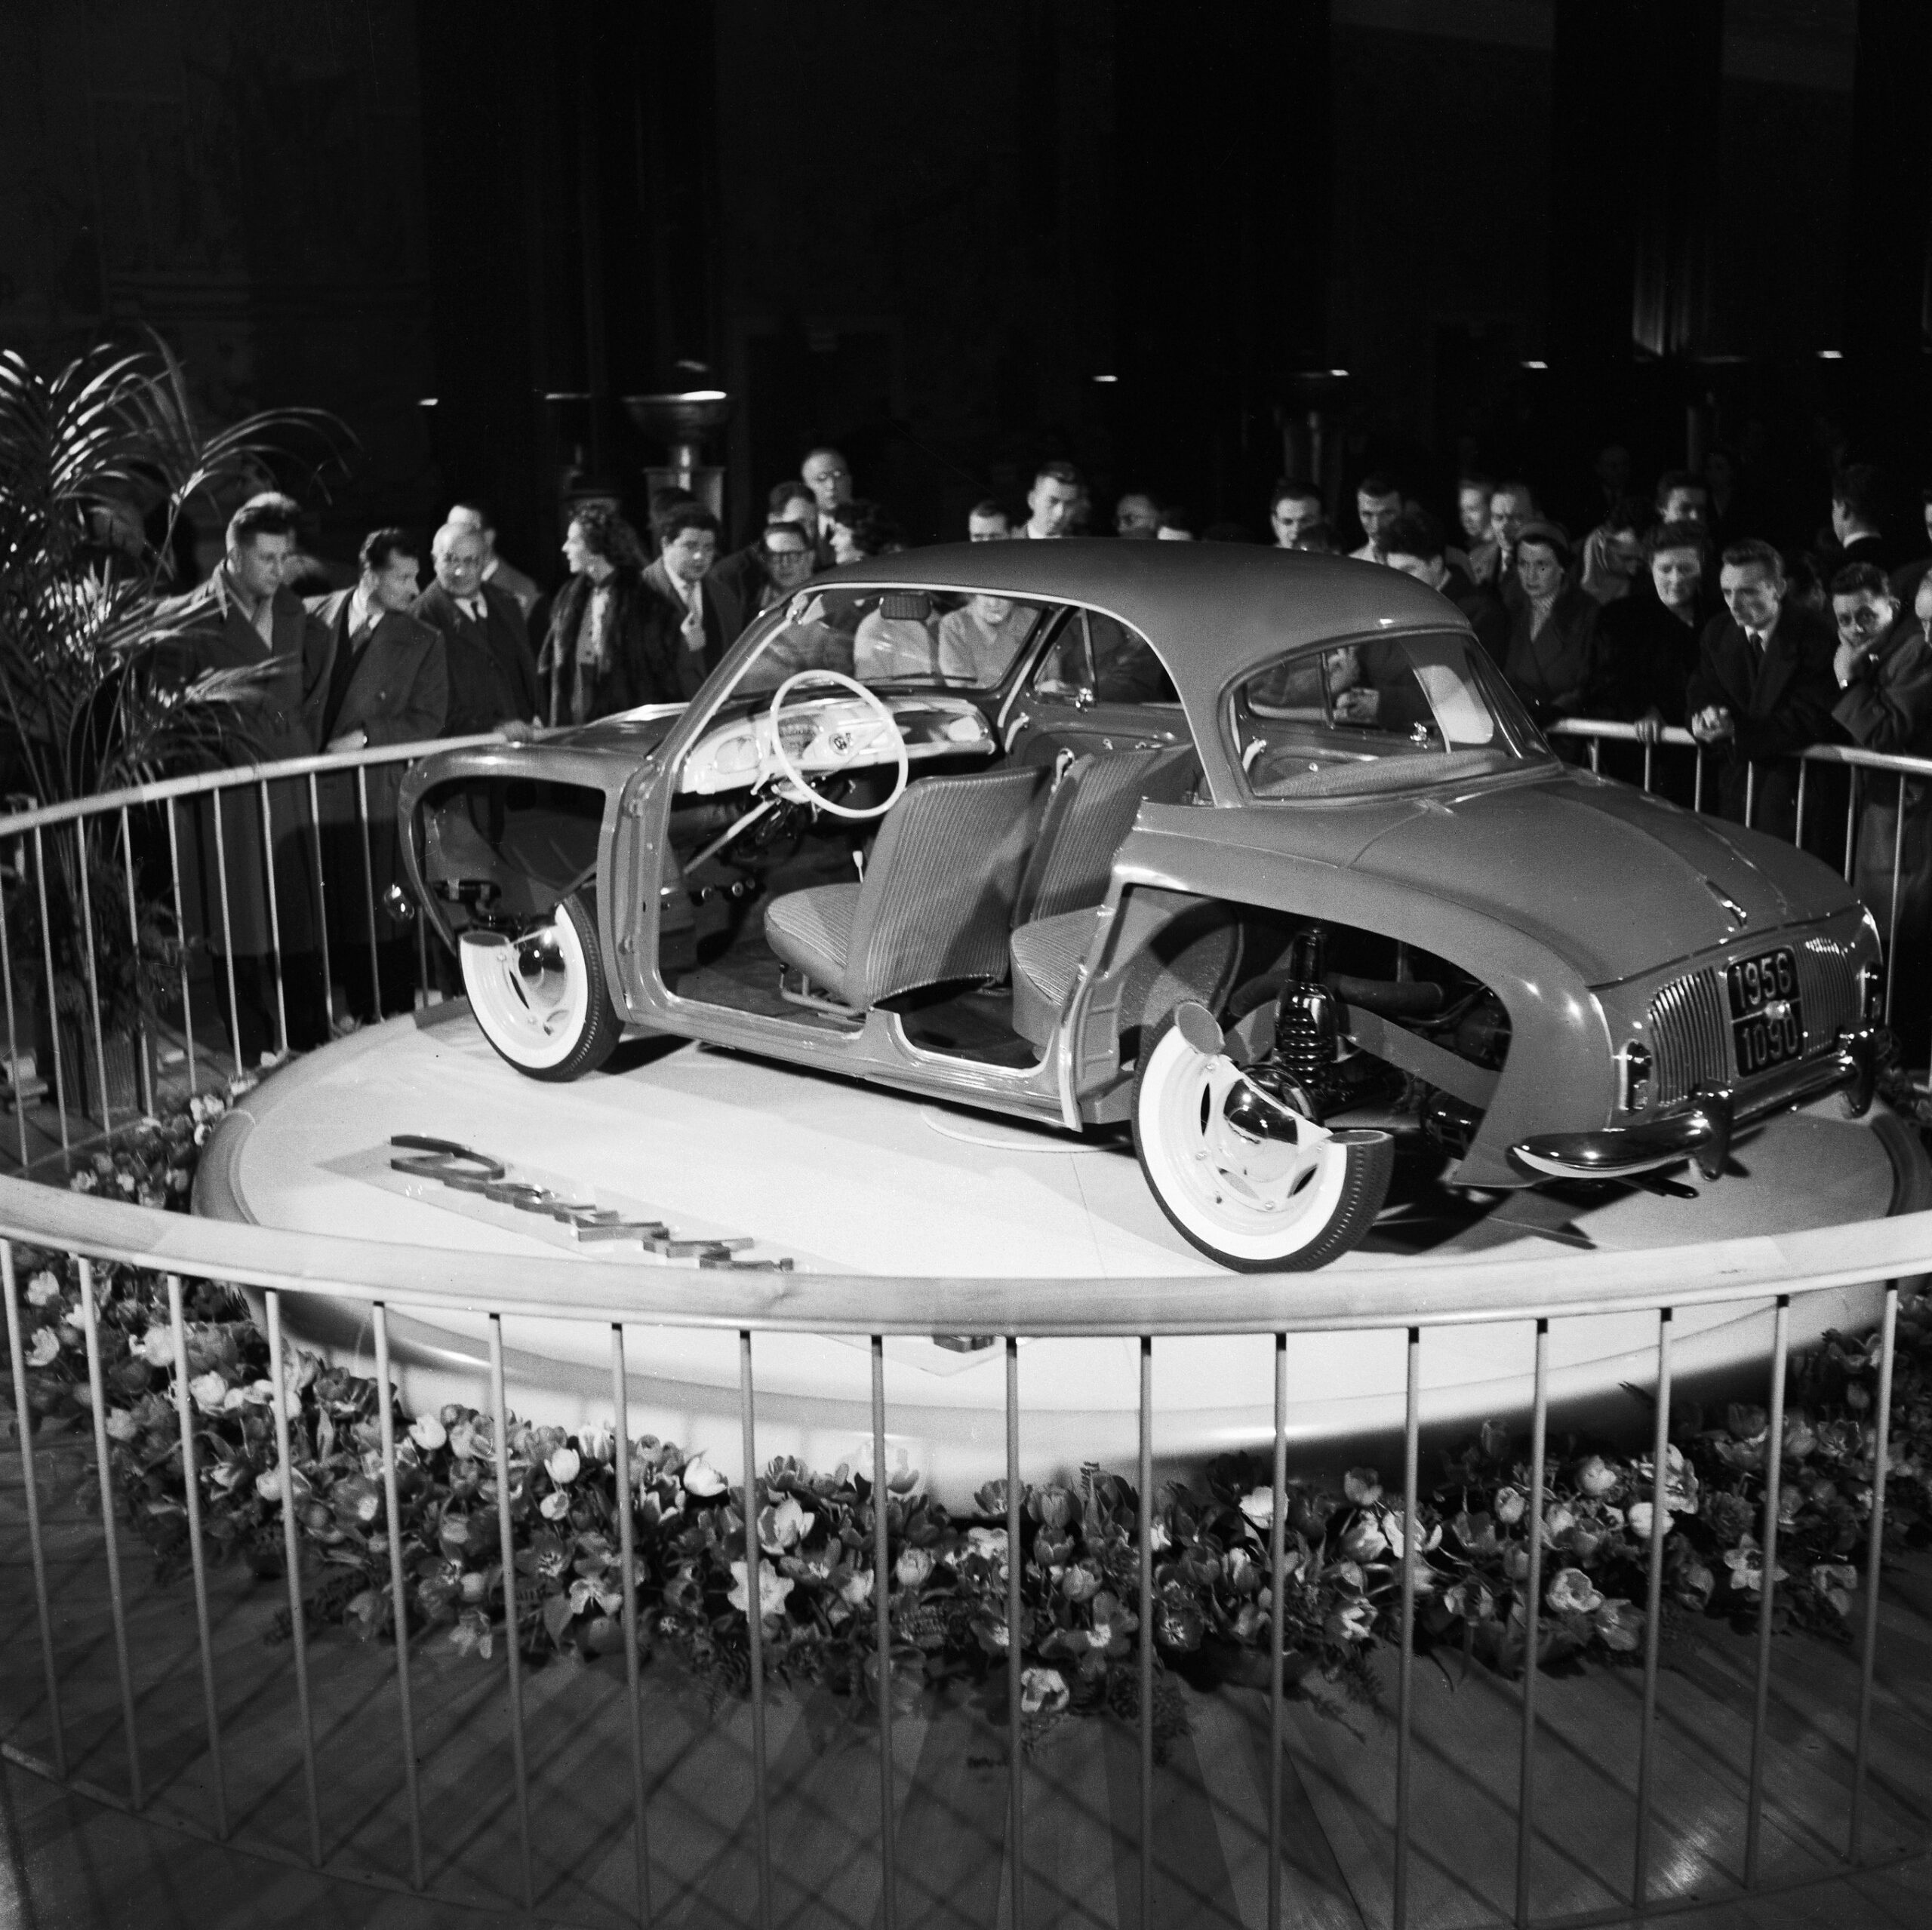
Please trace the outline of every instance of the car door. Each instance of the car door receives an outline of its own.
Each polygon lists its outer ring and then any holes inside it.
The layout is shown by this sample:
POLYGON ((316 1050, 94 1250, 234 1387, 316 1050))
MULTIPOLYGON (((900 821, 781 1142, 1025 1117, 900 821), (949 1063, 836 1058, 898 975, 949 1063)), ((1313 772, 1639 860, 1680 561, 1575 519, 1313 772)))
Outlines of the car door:
POLYGON ((998 733, 1014 762, 1052 762, 1065 750, 1078 757, 1091 752, 1152 748, 1192 741, 1183 711, 1164 665, 1146 639, 1112 616, 1077 606, 1069 609, 1047 637, 1001 711, 998 733))

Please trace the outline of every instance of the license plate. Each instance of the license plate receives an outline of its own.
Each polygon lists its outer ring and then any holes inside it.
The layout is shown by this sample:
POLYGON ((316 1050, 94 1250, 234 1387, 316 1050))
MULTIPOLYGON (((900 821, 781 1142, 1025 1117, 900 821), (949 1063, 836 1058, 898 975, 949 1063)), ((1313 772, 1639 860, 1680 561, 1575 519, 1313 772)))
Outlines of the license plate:
POLYGON ((1786 947, 1729 963, 1727 975, 1736 1062, 1740 1077, 1747 1077, 1802 1056, 1804 1031, 1794 951, 1786 947))

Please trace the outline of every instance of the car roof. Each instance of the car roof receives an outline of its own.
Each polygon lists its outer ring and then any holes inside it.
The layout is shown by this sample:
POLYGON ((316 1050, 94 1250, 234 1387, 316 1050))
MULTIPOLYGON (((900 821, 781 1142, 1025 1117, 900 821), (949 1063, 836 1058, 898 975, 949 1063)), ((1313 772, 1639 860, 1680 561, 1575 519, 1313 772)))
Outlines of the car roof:
POLYGON ((1084 604, 1118 616, 1147 637, 1180 684, 1204 695, 1295 646, 1386 629, 1469 628, 1463 613, 1438 593, 1396 570, 1347 558, 1291 552, 1244 543, 1075 539, 952 543, 906 550, 822 573, 814 582, 900 585, 980 592, 1084 604))

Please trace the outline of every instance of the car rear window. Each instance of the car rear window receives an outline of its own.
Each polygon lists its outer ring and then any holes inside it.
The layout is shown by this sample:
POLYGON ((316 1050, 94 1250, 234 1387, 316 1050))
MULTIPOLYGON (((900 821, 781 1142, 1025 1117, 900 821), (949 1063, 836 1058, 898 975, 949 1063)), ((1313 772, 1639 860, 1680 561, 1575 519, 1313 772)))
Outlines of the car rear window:
POLYGON ((1508 770, 1550 755, 1546 745, 1483 652, 1467 634, 1447 632, 1364 638, 1285 653, 1236 686, 1227 712, 1233 750, 1253 795, 1262 799, 1360 795, 1508 770))

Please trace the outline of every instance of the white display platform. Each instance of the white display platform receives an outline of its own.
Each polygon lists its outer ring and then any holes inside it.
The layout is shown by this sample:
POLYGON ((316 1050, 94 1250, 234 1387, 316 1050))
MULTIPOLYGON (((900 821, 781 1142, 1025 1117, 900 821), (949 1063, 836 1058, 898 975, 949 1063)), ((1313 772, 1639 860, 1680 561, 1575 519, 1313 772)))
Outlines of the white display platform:
MULTIPOLYGON (((1172 1279, 1177 1304, 1214 1268, 1168 1226, 1124 1144, 1106 1145, 667 1039, 628 1043, 608 1070, 568 1086, 529 1081, 501 1062, 461 1005, 361 1032, 279 1071, 248 1096, 212 1139, 196 1186, 197 1211, 264 1225, 466 1252, 637 1261, 640 1244, 580 1247, 561 1223, 391 1169, 394 1134, 457 1142, 503 1164, 510 1178, 668 1226, 675 1238, 746 1241, 734 1257, 814 1271, 878 1274, 902 1309, 921 1276, 1172 1279)), ((1664 1246, 1872 1219, 1931 1202, 1916 1142, 1887 1113, 1847 1122, 1834 1100, 1777 1120, 1739 1144, 1737 1172, 1683 1200, 1635 1191, 1591 1196, 1503 1195, 1491 1209, 1426 1191, 1385 1214, 1369 1246, 1337 1264, 1385 1309, 1444 1257, 1664 1246)), ((949 1499, 1004 1471, 1003 1352, 910 1337, 887 1340, 886 1397, 893 1461, 920 1468, 949 1499)), ((1022 1341, 1022 1461, 1029 1478, 1072 1473, 1088 1458, 1131 1470, 1137 1446, 1138 1344, 1121 1338, 1022 1341)), ((864 1339, 773 1332, 754 1338, 758 1459, 789 1452, 820 1468, 870 1460, 870 1361, 864 1339)), ((1154 1353, 1156 1454, 1170 1464, 1266 1443, 1272 1424, 1273 1340, 1260 1335, 1160 1339, 1154 1353)), ((1405 1361, 1400 1329, 1291 1337, 1289 1425, 1301 1463, 1328 1464, 1401 1424, 1405 1361)), ((739 1472, 739 1341, 730 1332, 626 1326, 631 1431, 673 1439, 739 1472)), ((1553 1323, 1549 1378, 1559 1424, 1647 1427, 1635 1387, 1653 1378, 1656 1319, 1648 1313, 1553 1323)), ((611 1413, 609 1325, 560 1319, 504 1321, 510 1406, 532 1419, 574 1425, 611 1413)), ((1432 1428, 1524 1412, 1534 1335, 1527 1321, 1429 1330, 1421 1347, 1423 1415, 1432 1428)), ((487 1314, 445 1297, 432 1311, 392 1313, 392 1354, 411 1406, 486 1403, 487 1314)), ((1684 1309, 1676 1320, 1674 1364, 1680 1388, 1737 1386, 1767 1351, 1771 1317, 1763 1305, 1684 1309)), ((366 1309, 355 1301, 290 1295, 285 1317, 295 1338, 368 1372, 373 1356, 366 1309)), ((1869 1320, 1877 1286, 1804 1296, 1792 1309, 1796 1338, 1869 1320)), ((712 1276, 691 1259, 669 1258, 701 1308, 712 1276)), ((1281 1275, 1278 1292, 1291 1308, 1297 1277, 1281 1275)))

